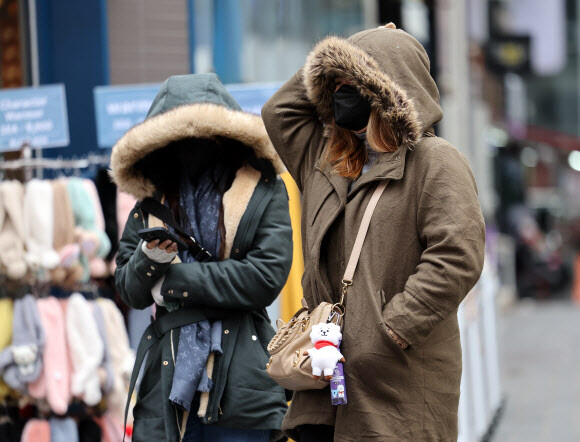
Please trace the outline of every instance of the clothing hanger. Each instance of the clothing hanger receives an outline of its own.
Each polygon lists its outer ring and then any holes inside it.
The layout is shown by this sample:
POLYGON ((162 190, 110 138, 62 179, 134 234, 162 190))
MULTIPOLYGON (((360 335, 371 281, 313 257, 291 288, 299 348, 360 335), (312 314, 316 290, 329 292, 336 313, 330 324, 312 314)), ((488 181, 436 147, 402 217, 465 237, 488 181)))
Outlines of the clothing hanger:
POLYGON ((4 397, 0 402, 0 424, 8 423, 12 423, 14 422, 11 415, 10 416, 10 412, 7 401, 4 397))
POLYGON ((42 281, 38 280, 33 284, 31 284, 31 288, 30 293, 37 299, 46 297, 50 295, 49 291, 51 285, 50 280, 42 281))
POLYGON ((90 301, 98 299, 100 296, 100 292, 98 287, 95 282, 91 281, 90 282, 83 284, 77 291, 77 292, 82 294, 86 299, 90 301))
MULTIPOLYGON (((62 167, 55 170, 55 174, 56 178, 65 178, 66 176, 63 168, 62 167)), ((60 162, 64 161, 63 160, 62 156, 58 156, 57 159, 60 162)))

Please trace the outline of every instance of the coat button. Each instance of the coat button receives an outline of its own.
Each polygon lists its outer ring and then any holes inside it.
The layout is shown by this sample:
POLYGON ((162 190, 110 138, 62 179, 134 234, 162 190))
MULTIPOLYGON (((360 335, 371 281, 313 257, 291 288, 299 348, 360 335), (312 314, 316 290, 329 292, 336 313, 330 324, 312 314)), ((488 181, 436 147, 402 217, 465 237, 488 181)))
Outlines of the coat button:
POLYGON ((224 329, 224 334, 227 334, 225 335, 229 334, 229 330, 227 328, 225 331, 224 329))
POLYGON ((168 361, 163 361, 163 365, 166 366, 169 364, 168 361))
POLYGON ((155 270, 156 269, 155 266, 151 266, 150 268, 151 270, 155 270))
POLYGON ((267 177, 265 180, 266 183, 270 181, 269 180, 267 177))
POLYGON ((133 215, 136 220, 139 216, 138 213, 134 213, 134 215, 133 215))
POLYGON ((239 249, 235 249, 235 253, 240 253, 240 250, 239 249))
POLYGON ((253 341, 257 341, 257 337, 254 335, 252 335, 252 339, 253 341))
POLYGON ((147 337, 148 340, 151 340, 152 338, 151 334, 150 336, 149 334, 147 337))
POLYGON ((183 292, 183 297, 188 297, 188 292, 183 292))
POLYGON ((208 421, 211 421, 212 419, 212 418, 210 415, 208 418, 208 421))
POLYGON ((147 276, 150 277, 153 275, 149 272, 147 272, 147 276))
POLYGON ((171 290, 168 290, 168 294, 170 294, 170 295, 174 293, 173 289, 169 289, 171 290))

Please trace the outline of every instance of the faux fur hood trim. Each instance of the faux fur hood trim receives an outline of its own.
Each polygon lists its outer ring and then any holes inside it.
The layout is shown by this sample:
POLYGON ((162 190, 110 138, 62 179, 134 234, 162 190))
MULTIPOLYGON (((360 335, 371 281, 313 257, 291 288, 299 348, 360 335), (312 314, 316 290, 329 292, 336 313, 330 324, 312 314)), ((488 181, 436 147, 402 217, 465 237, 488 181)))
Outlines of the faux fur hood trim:
POLYGON ((422 130, 418 115, 413 102, 402 88, 397 84, 382 70, 377 61, 362 49, 349 41, 338 37, 332 36, 326 38, 317 44, 308 56, 304 68, 304 82, 309 100, 315 105, 323 122, 331 122, 333 118, 333 94, 335 86, 335 79, 339 77, 345 77, 349 79, 362 95, 370 100, 373 108, 379 110, 382 118, 388 121, 392 128, 400 133, 402 142, 410 146, 418 142, 422 134, 422 130))
POLYGON ((259 116, 210 103, 194 103, 177 107, 149 118, 131 129, 119 140, 113 148, 111 160, 111 176, 121 191, 131 194, 139 200, 154 196, 155 190, 153 183, 135 168, 136 163, 155 151, 164 148, 171 142, 186 138, 209 138, 220 136, 236 140, 253 149, 257 157, 270 161, 278 174, 285 172, 285 167, 276 152, 267 134, 262 120, 259 116))

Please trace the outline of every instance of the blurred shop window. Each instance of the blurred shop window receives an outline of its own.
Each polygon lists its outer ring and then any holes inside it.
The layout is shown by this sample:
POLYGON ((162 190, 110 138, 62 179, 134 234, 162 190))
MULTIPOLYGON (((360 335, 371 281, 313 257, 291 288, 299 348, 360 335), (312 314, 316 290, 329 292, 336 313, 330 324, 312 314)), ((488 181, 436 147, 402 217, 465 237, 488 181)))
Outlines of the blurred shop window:
POLYGON ((525 83, 527 106, 525 123, 531 126, 549 129, 562 134, 579 134, 578 117, 579 113, 578 100, 578 27, 579 13, 574 0, 555 0, 547 2, 542 0, 513 0, 504 3, 505 21, 497 26, 502 32, 530 36, 530 62, 531 72, 522 79, 525 83))
POLYGON ((190 16, 187 2, 183 0, 107 0, 108 45, 111 84, 157 83, 162 81, 171 75, 186 74, 190 72, 191 63, 189 39, 190 16))
POLYGON ((423 44, 428 44, 430 40, 430 34, 429 11, 428 6, 423 1, 417 0, 407 0, 402 3, 401 11, 402 19, 402 26, 405 31, 412 35, 423 44))
MULTIPOLYGON (((22 27, 23 17, 22 18, 23 10, 18 0, 0 0, 0 88, 12 88, 21 87, 25 85, 27 77, 25 52, 26 44, 24 32, 22 27)), ((22 171, 7 171, 4 176, 5 179, 18 179, 22 180, 24 176, 22 171)), ((2 160, 15 159, 20 157, 21 153, 17 151, 15 152, 6 152, 2 154, 2 160)))
POLYGON ((213 35, 214 29, 213 25, 214 9, 214 0, 195 0, 193 3, 193 27, 195 47, 194 54, 194 71, 197 73, 213 72, 213 35))
POLYGON ((0 87, 6 88, 15 87, 19 87, 24 85, 24 78, 21 35, 20 27, 19 4, 17 0, 4 0, 0 2, 0 87))
POLYGON ((565 4, 564 0, 511 0, 507 3, 510 14, 510 29, 515 32, 531 35, 531 62, 534 72, 540 75, 551 75, 559 73, 566 65, 566 25, 565 4))
POLYGON ((364 29, 364 1, 340 0, 282 0, 274 2, 270 0, 240 0, 243 20, 242 30, 243 40, 241 44, 241 78, 243 82, 270 81, 282 81, 287 79, 301 67, 305 57, 316 41, 331 33, 347 36, 364 29))

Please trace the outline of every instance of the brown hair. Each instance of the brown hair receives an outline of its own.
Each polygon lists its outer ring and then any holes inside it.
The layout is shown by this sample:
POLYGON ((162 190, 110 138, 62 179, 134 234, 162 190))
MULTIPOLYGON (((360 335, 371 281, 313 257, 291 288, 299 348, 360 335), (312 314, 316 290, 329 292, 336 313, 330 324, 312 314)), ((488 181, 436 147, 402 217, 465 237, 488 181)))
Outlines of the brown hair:
MULTIPOLYGON (((336 126, 333 122, 329 127, 329 133, 325 158, 325 161, 331 164, 335 173, 341 176, 354 180, 360 175, 367 160, 367 151, 362 143, 352 131, 336 126)), ((366 133, 369 145, 375 150, 379 152, 393 152, 397 150, 401 143, 401 136, 394 131, 390 125, 382 118, 377 110, 373 109, 370 115, 366 133)))

